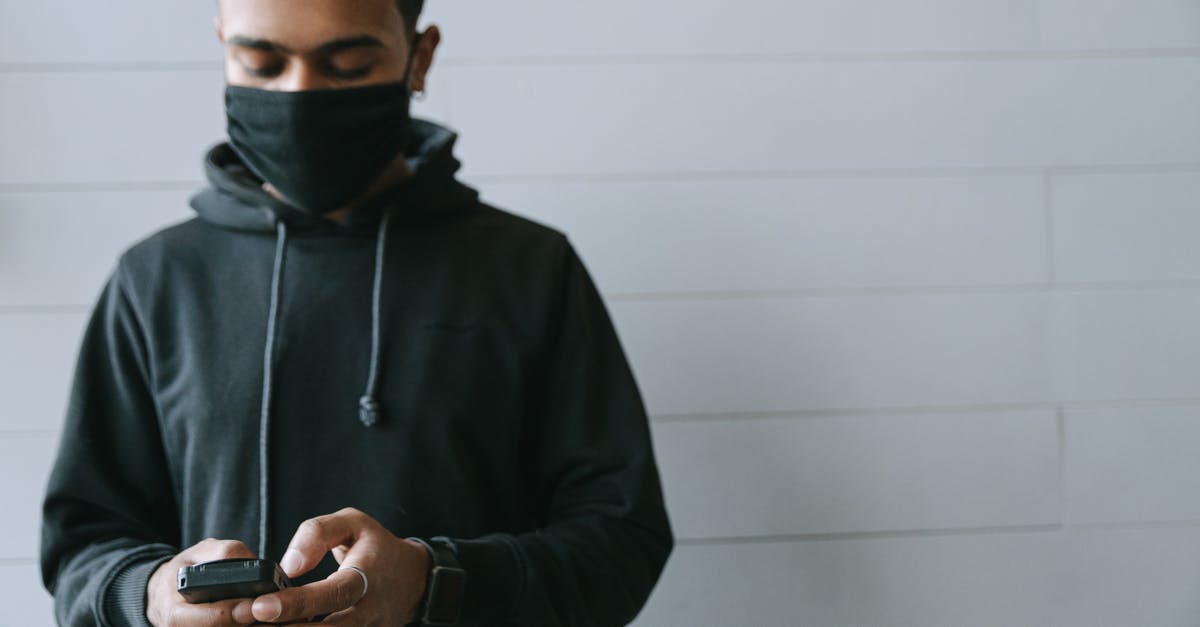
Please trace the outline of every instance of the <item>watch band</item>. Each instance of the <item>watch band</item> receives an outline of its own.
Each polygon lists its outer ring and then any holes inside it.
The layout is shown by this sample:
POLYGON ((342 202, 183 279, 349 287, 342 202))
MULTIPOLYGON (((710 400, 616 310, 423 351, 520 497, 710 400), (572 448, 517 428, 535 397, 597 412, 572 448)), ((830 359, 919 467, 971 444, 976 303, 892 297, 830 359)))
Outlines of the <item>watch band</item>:
POLYGON ((452 627, 458 624, 466 581, 466 573, 459 563, 453 543, 449 538, 438 536, 427 540, 413 536, 408 539, 422 544, 430 554, 431 566, 427 574, 425 593, 416 609, 416 622, 412 624, 433 627, 452 627))

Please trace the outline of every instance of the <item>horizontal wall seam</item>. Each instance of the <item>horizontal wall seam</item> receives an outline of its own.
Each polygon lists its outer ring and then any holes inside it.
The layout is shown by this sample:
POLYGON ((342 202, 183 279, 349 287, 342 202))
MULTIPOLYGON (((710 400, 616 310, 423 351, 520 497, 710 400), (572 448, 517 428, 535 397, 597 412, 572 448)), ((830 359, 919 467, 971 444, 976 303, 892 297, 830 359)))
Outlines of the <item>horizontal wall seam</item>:
MULTIPOLYGON (((482 185, 594 183, 599 184, 782 180, 841 179, 981 178, 988 177, 1045 176, 1058 177, 1100 175, 1200 173, 1200 162, 1165 162, 1153 163, 1002 166, 816 169, 721 171, 675 171, 541 174, 490 174, 465 176, 464 180, 471 184, 482 185)), ((15 182, 0 183, 0 194, 165 191, 197 189, 207 184, 200 179, 172 181, 111 181, 15 182)))
POLYGON ((839 298, 893 296, 1057 293, 1061 294, 1132 291, 1186 291, 1200 288, 1200 279, 1157 280, 1094 282, 1040 282, 1034 283, 925 286, 875 286, 832 288, 778 288, 751 290, 722 290, 611 292, 605 294, 606 300, 614 302, 729 301, 762 300, 790 300, 816 298, 839 298))
POLYGON ((52 439, 58 437, 59 432, 56 430, 0 430, 0 440, 33 439, 52 439))
MULTIPOLYGON (((800 409, 787 411, 735 411, 704 413, 655 413, 650 416, 652 421, 659 424, 698 422, 743 422, 761 420, 794 420, 834 418, 904 417, 911 416, 1009 413, 1023 411, 1042 411, 1053 412, 1060 409, 1064 412, 1095 410, 1147 408, 1200 408, 1200 397, 1194 398, 1143 398, 1003 403, 855 408, 800 409)), ((0 440, 15 439, 50 439, 58 436, 58 430, 0 430, 0 440)))
POLYGON ((785 544, 826 541, 875 539, 985 535, 993 535, 1005 533, 1042 533, 1063 531, 1060 524, 1042 524, 1038 525, 1022 525, 929 529, 888 530, 851 532, 836 532, 709 537, 676 538, 676 546, 721 546, 755 544, 785 544))
MULTIPOLYGON (((1072 282, 980 285, 910 286, 887 287, 883 286, 832 288, 787 288, 752 290, 709 290, 657 292, 604 292, 605 301, 612 303, 702 302, 790 300, 841 298, 925 296, 963 296, 1017 294, 1070 294, 1077 293, 1190 291, 1200 289, 1200 279, 1094 282, 1072 282)), ((0 305, 0 316, 45 314, 52 315, 88 313, 92 305, 84 303, 56 304, 0 305)))
POLYGON ((826 408, 768 411, 689 413, 656 413, 652 417, 655 422, 664 423, 693 422, 738 422, 755 420, 872 417, 898 417, 913 416, 1005 413, 1025 411, 1042 411, 1053 412, 1059 409, 1065 412, 1110 409, 1157 408, 1200 408, 1200 397, 1165 398, 1085 399, 1002 403, 879 407, 865 408, 826 408))
POLYGON ((965 50, 864 51, 860 52, 838 51, 739 53, 668 53, 568 55, 502 55, 486 57, 474 56, 448 57, 440 62, 445 66, 469 68, 504 66, 527 66, 642 65, 779 64, 896 62, 907 63, 937 62, 1054 61, 1080 60, 1200 58, 1200 47, 1163 47, 1158 48, 1062 49, 1024 50, 1019 49, 965 50))
POLYGON ((1200 527, 1200 520, 1177 520, 1103 524, 1075 525, 1069 528, 1056 524, 998 526, 931 529, 891 530, 856 532, 841 532, 747 536, 676 538, 676 546, 722 546, 756 544, 789 544, 819 541, 826 541, 965 536, 1034 533, 1049 533, 1107 531, 1130 531, 1160 529, 1183 529, 1200 527))
POLYGON ((187 181, 125 181, 103 182, 58 182, 0 183, 0 195, 7 194, 73 193, 138 192, 172 191, 181 190, 197 190, 207 184, 200 180, 191 180, 187 181))
MULTIPOLYGON (((739 53, 569 54, 473 56, 452 56, 439 60, 439 66, 452 69, 538 67, 704 65, 754 64, 763 65, 826 63, 861 63, 884 62, 911 63, 934 62, 997 62, 1200 58, 1200 47, 1165 47, 1154 48, 1066 49, 1025 50, 1018 49, 841 52, 837 51, 739 53)), ((214 51, 212 60, 146 61, 16 61, 0 62, 0 73, 167 72, 218 72, 223 68, 218 51, 214 51)))
POLYGON ((52 315, 71 315, 86 314, 91 311, 91 305, 84 305, 71 304, 67 305, 0 305, 0 318, 7 316, 52 315))

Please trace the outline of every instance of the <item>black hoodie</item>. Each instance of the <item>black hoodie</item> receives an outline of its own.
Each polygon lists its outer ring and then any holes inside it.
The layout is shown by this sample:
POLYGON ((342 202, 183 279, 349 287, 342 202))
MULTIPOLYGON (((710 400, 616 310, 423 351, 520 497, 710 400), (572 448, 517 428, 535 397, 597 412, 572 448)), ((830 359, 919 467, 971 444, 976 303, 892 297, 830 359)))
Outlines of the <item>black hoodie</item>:
MULTIPOLYGON (((205 160, 211 187, 192 199, 199 217, 158 232, 124 252, 93 310, 78 359, 65 427, 45 500, 41 544, 41 571, 62 625, 145 625, 145 587, 154 569, 177 552, 208 537, 241 540, 267 558, 278 559, 301 521, 351 506, 366 512, 397 536, 449 536, 469 577, 461 625, 622 625, 632 620, 649 595, 673 546, 642 400, 603 302, 572 246, 560 232, 480 203, 477 193, 455 180, 454 134, 429 122, 416 121, 410 151, 414 177, 339 224, 296 211, 265 193, 225 143, 214 148, 205 160)), ((336 565, 329 556, 300 584, 328 576, 336 565)))

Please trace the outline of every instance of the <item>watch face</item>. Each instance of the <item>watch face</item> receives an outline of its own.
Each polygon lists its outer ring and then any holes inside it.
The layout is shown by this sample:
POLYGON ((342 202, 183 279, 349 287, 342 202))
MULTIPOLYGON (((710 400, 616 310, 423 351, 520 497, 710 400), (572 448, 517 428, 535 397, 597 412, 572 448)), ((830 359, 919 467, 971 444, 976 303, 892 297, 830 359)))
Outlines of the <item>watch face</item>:
POLYGON ((466 577, 465 572, 461 569, 441 567, 434 567, 432 574, 428 605, 426 611, 427 621, 435 623, 441 623, 454 624, 458 619, 465 589, 466 577))

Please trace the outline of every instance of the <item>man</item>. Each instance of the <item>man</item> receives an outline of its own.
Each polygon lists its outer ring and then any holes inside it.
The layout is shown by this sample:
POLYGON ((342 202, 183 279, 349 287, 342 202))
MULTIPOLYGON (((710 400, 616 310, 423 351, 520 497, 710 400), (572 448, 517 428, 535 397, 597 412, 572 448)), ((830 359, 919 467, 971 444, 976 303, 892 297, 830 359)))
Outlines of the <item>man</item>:
POLYGON ((579 258, 561 233, 480 203, 475 192, 454 179, 453 133, 407 115, 409 97, 423 90, 441 36, 436 26, 416 33, 420 0, 221 0, 216 30, 224 45, 230 142, 210 150, 205 163, 211 186, 192 200, 199 217, 151 236, 124 253, 97 303, 83 341, 62 442, 44 505, 41 566, 61 625, 232 625, 305 622, 314 618, 339 625, 614 625, 630 622, 649 595, 673 546, 641 399, 603 303, 579 258), (188 604, 176 589, 179 567, 220 559, 257 556, 278 561, 297 586, 255 598, 188 604))

